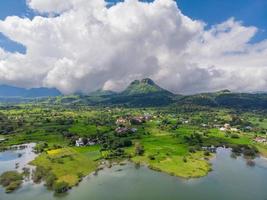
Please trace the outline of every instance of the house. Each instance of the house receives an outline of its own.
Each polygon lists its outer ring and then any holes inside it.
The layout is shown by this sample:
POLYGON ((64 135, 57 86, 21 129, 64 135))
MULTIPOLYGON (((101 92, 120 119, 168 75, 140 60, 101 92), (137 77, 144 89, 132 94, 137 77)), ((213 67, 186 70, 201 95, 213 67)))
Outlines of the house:
POLYGON ((92 146, 98 143, 97 142, 96 140, 93 140, 80 138, 77 140, 76 141, 75 146, 79 147, 84 146, 92 146))
POLYGON ((240 131, 236 128, 231 128, 230 130, 234 132, 237 132, 240 131))
POLYGON ((257 137, 253 140, 256 142, 260 143, 267 144, 267 142, 266 138, 261 137, 257 137))
POLYGON ((248 130, 252 130, 252 127, 250 126, 246 126, 245 129, 248 130))
POLYGON ((76 144, 74 144, 78 147, 84 146, 84 142, 83 142, 82 138, 78 138, 80 139, 76 140, 76 144))
POLYGON ((130 132, 129 128, 125 127, 117 127, 119 128, 115 128, 117 129, 115 130, 117 134, 122 135, 126 134, 130 132))
POLYGON ((204 123, 202 123, 201 126, 203 127, 207 127, 208 125, 204 123))
POLYGON ((228 130, 232 128, 231 127, 230 124, 226 123, 225 125, 224 123, 224 128, 228 130))
POLYGON ((139 125, 145 122, 145 117, 140 116, 138 117, 134 117, 130 119, 130 123, 135 125, 139 125))
POLYGON ((230 124, 226 124, 228 123, 224 124, 225 125, 218 130, 222 131, 226 131, 231 130, 231 128, 230 124))
POLYGON ((0 138, 0 143, 5 141, 7 139, 3 138, 0 138))
POLYGON ((92 141, 88 141, 87 146, 91 146, 96 145, 96 142, 92 141))
POLYGON ((136 128, 131 128, 131 132, 133 133, 137 132, 138 129, 136 128))
POLYGON ((116 121, 116 125, 118 125, 119 126, 128 124, 128 120, 123 118, 118 118, 116 121))
POLYGON ((216 150, 217 148, 213 146, 209 147, 202 147, 202 148, 204 151, 208 151, 212 153, 216 153, 216 150))
POLYGON ((152 119, 152 115, 148 114, 147 112, 145 115, 144 113, 144 118, 147 122, 148 121, 152 119))

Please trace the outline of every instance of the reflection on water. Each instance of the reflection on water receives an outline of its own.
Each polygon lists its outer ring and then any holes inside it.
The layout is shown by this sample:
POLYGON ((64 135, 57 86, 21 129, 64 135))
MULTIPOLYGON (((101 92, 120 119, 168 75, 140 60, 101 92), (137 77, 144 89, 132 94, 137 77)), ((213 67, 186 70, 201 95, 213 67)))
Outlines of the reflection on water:
POLYGON ((99 172, 97 176, 92 175, 88 177, 77 187, 72 189, 66 197, 54 197, 52 192, 47 191, 42 185, 35 185, 28 183, 22 188, 13 194, 7 196, 0 188, 0 200, 15 200, 19 199, 36 200, 36 197, 41 200, 53 200, 57 199, 68 200, 105 200, 109 199, 120 200, 160 200, 164 199, 169 200, 216 200, 267 200, 267 192, 266 188, 267 182, 267 161, 260 158, 256 158, 256 165, 252 167, 247 166, 245 160, 241 157, 234 159, 230 157, 230 151, 226 149, 219 149, 216 158, 212 160, 214 170, 206 177, 198 179, 184 180, 161 173, 150 170, 145 167, 136 168, 132 163, 124 166, 116 166, 110 169, 105 169, 99 172))
POLYGON ((25 147, 21 149, 20 149, 18 145, 17 149, 14 147, 16 150, 9 150, 4 152, 0 152, 0 174, 6 171, 15 170, 22 171, 23 168, 28 166, 27 164, 31 161, 37 156, 32 150, 35 145, 36 144, 32 143, 23 145, 25 147))

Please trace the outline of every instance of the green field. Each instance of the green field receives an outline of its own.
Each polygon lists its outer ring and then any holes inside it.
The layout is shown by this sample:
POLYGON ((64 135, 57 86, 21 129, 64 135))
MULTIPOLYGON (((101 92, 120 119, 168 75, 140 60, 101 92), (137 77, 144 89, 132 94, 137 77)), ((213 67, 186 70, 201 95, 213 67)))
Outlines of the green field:
POLYGON ((99 146, 91 146, 93 147, 71 148, 65 148, 52 150, 44 152, 33 161, 31 163, 32 165, 44 167, 56 175, 58 181, 64 181, 68 183, 72 187, 79 183, 80 179, 79 174, 85 176, 91 173, 96 170, 98 165, 96 160, 100 158, 99 146))

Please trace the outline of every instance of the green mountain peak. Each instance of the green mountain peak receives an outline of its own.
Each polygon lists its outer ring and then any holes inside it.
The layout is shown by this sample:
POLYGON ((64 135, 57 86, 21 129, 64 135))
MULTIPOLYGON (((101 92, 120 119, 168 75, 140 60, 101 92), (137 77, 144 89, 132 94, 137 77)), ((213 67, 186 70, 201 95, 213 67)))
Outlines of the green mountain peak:
POLYGON ((122 93, 122 94, 127 95, 136 95, 143 94, 160 93, 170 94, 172 93, 158 86, 154 81, 149 78, 146 78, 141 80, 136 80, 132 82, 131 83, 122 93))

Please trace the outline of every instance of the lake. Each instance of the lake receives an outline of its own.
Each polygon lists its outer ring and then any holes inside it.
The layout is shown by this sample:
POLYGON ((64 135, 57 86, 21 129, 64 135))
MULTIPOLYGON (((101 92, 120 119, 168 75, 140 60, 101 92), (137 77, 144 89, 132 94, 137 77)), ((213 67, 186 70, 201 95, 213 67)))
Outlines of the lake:
MULTIPOLYGON (((228 149, 219 148, 217 152, 217 156, 212 160, 213 170, 209 175, 203 178, 186 180, 170 176, 166 174, 153 171, 145 167, 136 168, 134 164, 129 164, 122 166, 116 166, 109 169, 105 169, 99 172, 97 176, 91 175, 86 178, 79 186, 72 189, 67 195, 60 197, 54 197, 53 193, 47 190, 41 185, 36 185, 30 182, 25 183, 23 187, 12 194, 5 194, 2 188, 0 190, 0 199, 3 200, 60 200, 105 200, 109 199, 116 200, 180 200, 216 200, 267 200, 267 161, 262 158, 257 158, 255 167, 250 167, 246 165, 246 161, 240 157, 236 159, 230 157, 231 151, 228 149)), ((0 160, 0 170, 2 170, 2 162, 6 162, 0 160)))
POLYGON ((24 147, 22 149, 18 148, 21 146, 15 146, 13 147, 17 149, 15 150, 10 150, 2 152, 0 152, 0 174, 4 172, 5 171, 11 170, 15 170, 22 171, 23 168, 25 167, 29 167, 28 164, 31 161, 37 156, 32 150, 35 145, 34 143, 30 143, 30 144, 21 145, 24 147), (18 164, 17 166, 15 165, 18 164))

